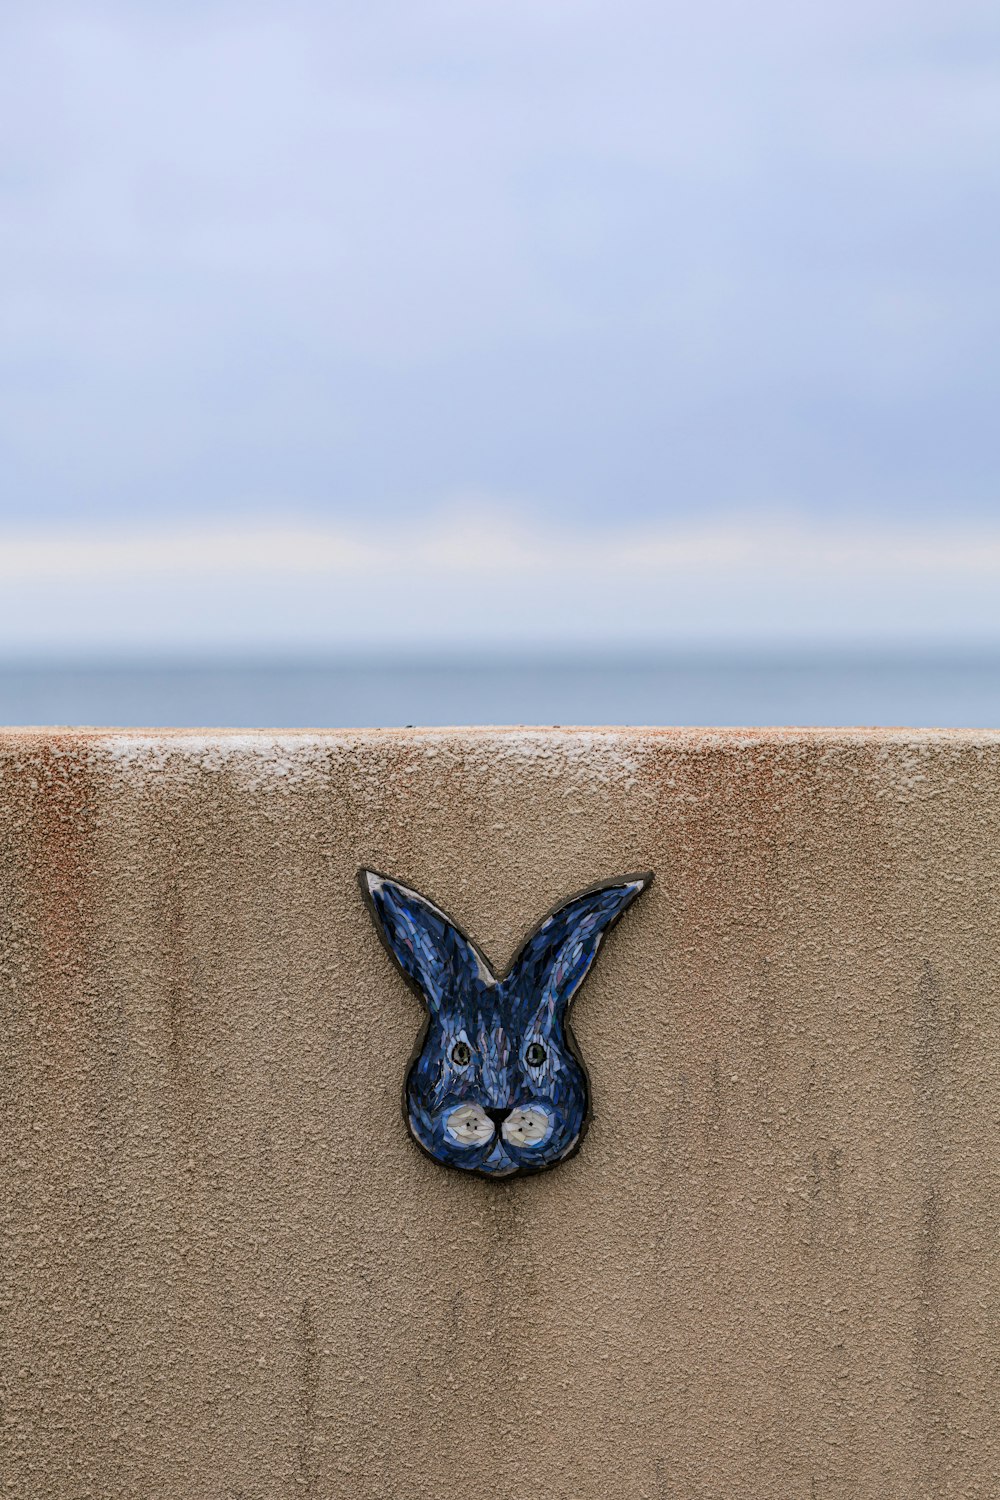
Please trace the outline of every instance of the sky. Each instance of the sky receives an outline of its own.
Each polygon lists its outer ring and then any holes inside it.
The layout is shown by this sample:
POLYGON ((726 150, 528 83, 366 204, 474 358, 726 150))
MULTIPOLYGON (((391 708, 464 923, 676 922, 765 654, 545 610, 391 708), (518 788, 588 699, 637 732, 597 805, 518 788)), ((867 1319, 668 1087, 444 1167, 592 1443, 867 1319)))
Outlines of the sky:
POLYGON ((302 649, 374 646, 1000 640, 1000 10, 978 0, 840 0, 840 4, 560 0, 170 1, 35 0, 0 11, 0 655, 70 651, 302 649))

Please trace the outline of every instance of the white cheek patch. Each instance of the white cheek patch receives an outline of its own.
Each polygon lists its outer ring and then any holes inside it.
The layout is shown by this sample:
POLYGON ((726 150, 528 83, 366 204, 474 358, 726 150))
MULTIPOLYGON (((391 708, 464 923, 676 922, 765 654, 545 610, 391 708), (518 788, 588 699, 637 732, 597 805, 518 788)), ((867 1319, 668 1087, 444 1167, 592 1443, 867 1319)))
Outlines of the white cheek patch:
POLYGON ((494 1133, 494 1126, 482 1108, 473 1104, 465 1104, 457 1107, 449 1113, 445 1121, 445 1127, 448 1134, 455 1143, 464 1146, 478 1146, 490 1140, 494 1133))
POLYGON ((502 1134, 505 1140, 514 1146, 527 1147, 539 1145, 547 1138, 551 1130, 551 1118, 548 1112, 539 1106, 513 1109, 502 1124, 502 1134))

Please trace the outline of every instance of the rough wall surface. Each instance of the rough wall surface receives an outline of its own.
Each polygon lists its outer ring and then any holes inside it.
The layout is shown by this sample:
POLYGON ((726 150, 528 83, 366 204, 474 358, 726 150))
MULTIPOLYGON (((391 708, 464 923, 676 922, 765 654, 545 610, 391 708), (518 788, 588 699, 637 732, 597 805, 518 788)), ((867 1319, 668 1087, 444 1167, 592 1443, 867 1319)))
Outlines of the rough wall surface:
POLYGON ((0 738, 0 1485, 21 1500, 291 1500, 626 1500, 879 1500, 1000 1495, 1000 943, 1000 734, 907 732, 457 731, 244 735, 6 732, 0 738), (576 1006, 574 1024, 591 1071, 596 1116, 580 1155, 546 1176, 493 1184, 436 1168, 407 1138, 398 1097, 419 1009, 380 947, 354 882, 360 862, 405 877, 454 912, 498 961, 553 900, 598 878, 649 866, 658 881, 612 935, 576 1006))

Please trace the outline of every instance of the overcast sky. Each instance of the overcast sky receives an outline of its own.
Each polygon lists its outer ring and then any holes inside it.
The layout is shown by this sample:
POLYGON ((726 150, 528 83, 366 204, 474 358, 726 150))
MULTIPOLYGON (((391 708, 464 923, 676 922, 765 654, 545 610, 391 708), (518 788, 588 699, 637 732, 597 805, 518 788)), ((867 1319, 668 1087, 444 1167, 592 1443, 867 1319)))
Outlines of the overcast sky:
MULTIPOLYGON (((534 548, 540 619, 546 558, 568 536, 591 553, 557 566, 565 599, 541 634, 586 635, 577 584, 590 566, 597 587, 610 534, 680 550, 642 584, 655 601, 630 632, 677 635, 679 596, 696 633, 738 631, 748 609, 762 634, 794 634, 811 608, 802 570, 833 588, 817 632, 877 628, 879 609, 911 635, 924 619, 914 589, 939 602, 937 629, 1000 637, 1000 561, 992 562, 1000 460, 1000 12, 993 0, 698 1, 634 0, 283 0, 279 3, 34 1, 0 11, 0 571, 8 578, 0 646, 66 636, 68 611, 105 612, 102 641, 134 603, 152 641, 168 641, 178 599, 187 599, 189 634, 220 632, 204 590, 225 574, 223 620, 243 640, 264 629, 253 591, 271 577, 275 626, 304 609, 289 638, 337 643, 374 594, 389 639, 448 573, 440 548, 398 604, 399 540, 447 539, 451 519, 469 517, 487 561, 506 545, 534 548), (862 575, 893 599, 837 621, 836 588, 862 575), (112 549, 140 532, 155 539, 145 565, 112 549), (695 613, 698 570, 720 590, 703 620, 695 613), (752 602, 762 569, 780 596, 757 618, 752 602), (778 539, 785 572, 761 561, 759 535, 778 539), (227 536, 257 558, 226 573, 227 536), (932 561, 957 526, 962 561, 932 561), (360 538, 368 563, 331 560, 360 538), (199 560, 201 526, 217 537, 199 560)), ((473 585, 469 604, 439 617, 428 635, 487 628, 473 585)), ((493 636, 524 630, 492 583, 493 636)), ((618 557, 620 587, 609 620, 629 602, 638 576, 618 557)), ((484 566, 462 548, 453 576, 484 566)))

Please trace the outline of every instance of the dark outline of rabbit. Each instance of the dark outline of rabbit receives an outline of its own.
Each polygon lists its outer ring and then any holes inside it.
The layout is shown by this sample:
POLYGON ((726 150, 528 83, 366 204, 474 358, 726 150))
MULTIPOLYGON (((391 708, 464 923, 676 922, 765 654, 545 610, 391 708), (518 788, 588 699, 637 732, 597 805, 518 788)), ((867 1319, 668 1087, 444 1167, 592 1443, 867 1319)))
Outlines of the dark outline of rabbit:
MULTIPOLYGON (((494 1179, 551 1170, 579 1150, 591 1118, 589 1076, 568 1017, 571 1006, 593 965, 605 938, 654 877, 647 871, 598 882, 554 904, 528 932, 504 970, 496 970, 480 947, 448 913, 408 883, 363 866, 358 872, 359 885, 382 945, 423 1008, 424 1020, 404 1074, 402 1105, 408 1131, 422 1152, 441 1166, 494 1179), (474 1128, 484 1132, 481 1145, 460 1144, 447 1123, 461 1104, 431 1110, 418 1091, 420 1068, 435 1019, 445 1012, 461 1020, 481 1019, 485 1009, 512 1021, 511 1033, 518 1032, 516 1056, 520 1059, 530 1017, 539 1015, 542 999, 575 937, 569 956, 573 961, 561 995, 556 983, 548 1006, 552 1016, 544 1039, 555 1042, 558 1069, 568 1072, 568 1100, 562 1104, 554 1089, 546 1100, 525 1090, 526 1066, 520 1067, 521 1102, 493 1100, 492 1126, 486 1118, 491 1106, 473 1102, 465 1111, 479 1117, 474 1128), (500 1129, 507 1116, 531 1114, 532 1106, 550 1125, 543 1142, 516 1147, 500 1129), (535 1007, 518 1018, 518 987, 503 995, 503 989, 522 967, 534 981, 520 994, 521 1007, 535 1007), (563 925, 533 957, 538 973, 530 975, 531 951, 548 926, 563 917, 563 925), (423 1110, 431 1137, 440 1136, 438 1148, 419 1137, 412 1115, 423 1110), (419 954, 399 929, 400 914, 424 940, 419 954), (421 960, 439 961, 441 973, 417 978, 421 960), (375 894, 388 886, 396 910, 386 911, 375 894), (535 1161, 529 1153, 550 1142, 560 1148, 535 1161), (588 904, 588 898, 608 896, 618 893, 618 902, 588 904), (397 949, 386 924, 396 927, 397 949), (441 928, 437 940, 427 924, 441 928), (569 909, 582 902, 583 909, 572 914, 569 909), (564 1069, 563 1052, 572 1060, 564 1069), (487 1157, 500 1163, 487 1167, 487 1157)), ((440 1075, 455 1049, 455 1038, 439 1037, 440 1075)), ((484 1081, 477 1092, 484 1102, 492 1093, 484 1081)), ((504 1077, 516 1071, 504 1062, 504 1077)), ((421 1080, 426 1093, 430 1077, 421 1080)), ((481 1059, 481 1073, 490 1060, 481 1059)))

